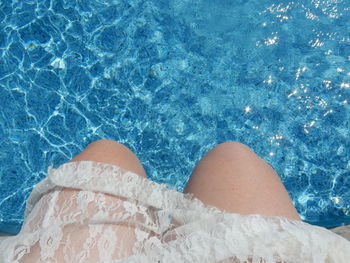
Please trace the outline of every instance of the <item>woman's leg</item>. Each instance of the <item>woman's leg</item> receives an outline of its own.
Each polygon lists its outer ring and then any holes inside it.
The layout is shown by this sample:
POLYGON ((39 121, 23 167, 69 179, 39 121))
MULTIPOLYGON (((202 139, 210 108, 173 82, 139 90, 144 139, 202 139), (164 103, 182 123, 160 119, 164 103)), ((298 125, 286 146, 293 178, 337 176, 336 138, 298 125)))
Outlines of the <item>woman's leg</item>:
MULTIPOLYGON (((117 259, 127 257, 133 254, 133 249, 136 241, 135 226, 124 222, 127 218, 123 200, 126 200, 117 196, 95 192, 82 191, 77 189, 64 188, 64 189, 49 193, 43 197, 44 205, 40 206, 42 212, 47 219, 57 223, 68 218, 82 217, 84 222, 91 217, 96 217, 96 214, 109 215, 110 219, 120 217, 124 219, 118 224, 101 222, 101 224, 92 223, 68 225, 64 227, 60 243, 53 251, 52 256, 57 263, 70 262, 81 262, 85 261, 94 262, 108 262, 112 259, 117 259), (46 201, 53 209, 47 208, 46 201)), ((86 161, 93 161, 106 163, 118 166, 141 176, 147 178, 144 168, 138 158, 125 146, 117 142, 110 140, 100 140, 90 144, 85 150, 73 158, 70 162, 86 161)), ((51 252, 42 247, 45 242, 46 235, 41 241, 32 246, 28 254, 24 255, 19 262, 23 263, 32 262, 46 262, 51 260, 47 259, 43 259, 43 255, 51 252)), ((42 216, 38 215, 38 219, 35 224, 41 225, 42 216)), ((119 184, 116 180, 115 185, 119 184)))
POLYGON ((102 162, 118 166, 135 173, 143 177, 148 178, 145 171, 140 161, 132 151, 127 147, 122 144, 112 140, 103 139, 94 142, 87 146, 85 150, 73 158, 71 162, 86 160, 91 161, 102 162))
POLYGON ((196 166, 184 191, 186 193, 191 193, 206 204, 215 206, 225 211, 242 214, 259 214, 271 216, 282 216, 290 219, 301 220, 296 209, 293 204, 287 191, 276 172, 264 161, 247 146, 237 142, 226 142, 218 145, 211 150, 196 166))

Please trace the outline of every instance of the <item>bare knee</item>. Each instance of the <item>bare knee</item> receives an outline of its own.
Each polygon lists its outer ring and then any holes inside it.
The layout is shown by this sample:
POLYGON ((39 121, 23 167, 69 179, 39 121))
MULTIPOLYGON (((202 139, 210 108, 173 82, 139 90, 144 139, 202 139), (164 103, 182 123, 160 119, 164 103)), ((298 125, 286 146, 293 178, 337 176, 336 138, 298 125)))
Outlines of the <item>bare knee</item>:
POLYGON ((106 139, 102 139, 91 143, 79 154, 72 159, 71 162, 80 161, 90 161, 101 162, 110 164, 118 166, 142 176, 147 177, 144 169, 140 161, 131 149, 121 143, 113 140, 106 139))
POLYGON ((85 152, 89 152, 95 155, 97 155, 102 156, 98 158, 109 158, 118 159, 122 158, 123 159, 125 158, 130 159, 130 158, 138 161, 137 157, 134 154, 132 150, 123 144, 113 140, 109 139, 101 139, 91 143, 86 147, 85 152))
POLYGON ((131 150, 126 146, 116 141, 108 139, 100 139, 89 144, 81 153, 74 157, 71 161, 91 160, 94 161, 105 162, 109 163, 114 162, 114 160, 127 158, 128 159, 132 158, 136 158, 131 150))
POLYGON ((237 167, 261 167, 266 167, 269 169, 274 169, 266 161, 259 156, 248 146, 242 143, 233 141, 229 141, 222 143, 218 144, 208 155, 214 155, 214 159, 218 161, 221 165, 225 166, 232 167, 232 165, 237 165, 237 167))
POLYGON ((114 145, 114 146, 117 145, 122 145, 122 144, 114 140, 108 139, 101 139, 97 140, 89 144, 87 147, 104 147, 114 145))
POLYGON ((215 159, 220 161, 221 165, 230 167, 233 165, 237 165, 234 167, 242 167, 247 170, 247 167, 263 169, 267 169, 274 172, 273 167, 263 159, 254 152, 251 148, 244 144, 239 142, 232 141, 228 141, 218 145, 212 150, 215 155, 215 159))
POLYGON ((221 143, 214 147, 212 151, 216 153, 217 154, 222 155, 222 157, 235 158, 247 158, 258 157, 251 148, 244 144, 239 142, 233 141, 229 141, 221 143))
POLYGON ((91 148, 95 149, 106 150, 116 150, 120 149, 128 151, 132 151, 129 148, 121 143, 118 142, 110 139, 99 139, 89 144, 86 148, 87 149, 91 149, 91 148))

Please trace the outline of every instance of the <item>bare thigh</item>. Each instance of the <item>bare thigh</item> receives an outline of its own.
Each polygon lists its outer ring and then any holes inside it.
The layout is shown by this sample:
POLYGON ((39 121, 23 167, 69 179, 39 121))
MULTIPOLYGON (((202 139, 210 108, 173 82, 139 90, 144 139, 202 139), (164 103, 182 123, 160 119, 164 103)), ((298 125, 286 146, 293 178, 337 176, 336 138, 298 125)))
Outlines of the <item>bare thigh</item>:
POLYGON ((216 146, 208 153, 203 158, 196 166, 184 191, 186 193, 191 193, 206 204, 215 206, 223 210, 234 213, 245 214, 260 214, 270 216, 280 216, 296 220, 301 220, 285 187, 277 174, 270 165, 265 162, 246 145, 236 142, 226 142, 216 146))
MULTIPOLYGON (((87 161, 93 161, 106 163, 118 166, 141 176, 147 178, 146 173, 141 163, 132 151, 125 146, 117 142, 110 140, 99 140, 87 146, 85 150, 73 158, 70 162, 87 161)), ((69 241, 69 248, 81 253, 88 237, 90 232, 100 226, 90 225, 83 225, 78 227, 70 226, 64 228, 61 242, 62 244, 56 251, 54 257, 57 263, 66 262, 64 251, 68 249, 65 245, 69 241)), ((124 225, 104 224, 104 233, 113 233, 118 236, 114 245, 118 247, 118 251, 114 252, 113 257, 115 259, 126 257, 133 254, 132 250, 136 240, 135 229, 133 226, 124 225)), ((58 192, 57 200, 55 204, 55 210, 60 212, 51 216, 55 218, 62 218, 74 214, 80 214, 80 209, 77 203, 77 197, 82 194, 80 190, 65 188, 58 192), (68 210, 66 204, 70 204, 68 210)), ((123 213, 124 209, 121 201, 126 199, 117 196, 97 193, 90 193, 90 199, 95 200, 102 198, 105 206, 115 207, 111 213, 123 213)), ((30 252, 21 259, 20 263, 35 262, 40 262, 41 253, 39 243, 32 247, 30 252)), ((90 262, 98 262, 100 258, 97 240, 94 245, 90 245, 90 253, 86 259, 90 262)), ((94 201, 89 203, 87 209, 88 213, 94 214, 99 209, 99 203, 94 201)), ((102 234, 98 234, 95 238, 96 240, 103 239, 102 234)))

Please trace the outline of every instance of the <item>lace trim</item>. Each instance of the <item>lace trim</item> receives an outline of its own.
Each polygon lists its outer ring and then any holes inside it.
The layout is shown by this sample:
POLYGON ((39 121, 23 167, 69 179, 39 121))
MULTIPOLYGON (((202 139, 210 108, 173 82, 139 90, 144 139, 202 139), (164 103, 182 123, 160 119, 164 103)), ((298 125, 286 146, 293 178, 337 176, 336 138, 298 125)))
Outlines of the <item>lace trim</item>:
MULTIPOLYGON (((207 213, 214 214, 218 214, 222 212, 215 207, 210 206, 206 206, 199 200, 193 197, 193 194, 188 193, 184 194, 168 188, 167 184, 159 184, 120 167, 113 165, 99 162, 85 161, 65 163, 55 170, 51 165, 48 169, 48 176, 38 184, 36 185, 27 201, 26 215, 30 213, 37 201, 47 192, 57 187, 63 187, 80 189, 90 191, 100 192, 117 195, 149 205, 159 209, 167 209, 172 210, 185 207, 189 209, 193 207, 207 213), (152 189, 152 193, 142 190, 144 189, 152 189), (79 178, 79 180, 72 180, 72 178, 79 178), (113 185, 109 182, 115 182, 113 185), (160 196, 165 198, 159 198, 160 196)), ((199 214, 198 218, 202 218, 199 214)))
MULTIPOLYGON (((282 262, 310 262, 347 263, 350 257, 350 242, 338 235, 324 228, 296 220, 292 220, 282 217, 258 215, 260 214, 243 215, 222 211, 215 207, 205 205, 191 194, 180 193, 173 189, 168 189, 166 184, 158 184, 120 167, 108 164, 88 161, 66 163, 57 169, 49 167, 47 177, 35 187, 27 202, 27 207, 25 219, 26 223, 18 236, 0 243, 0 256, 7 251, 8 259, 1 262, 10 262, 14 255, 18 256, 28 250, 31 246, 45 235, 45 230, 52 234, 56 226, 50 226, 50 220, 46 229, 28 223, 31 216, 38 214, 38 208, 46 210, 45 202, 39 203, 44 199, 55 200, 55 192, 66 188, 81 189, 79 203, 81 210, 85 207, 90 193, 101 193, 101 202, 103 203, 103 193, 121 197, 123 206, 136 215, 138 210, 150 209, 150 219, 135 220, 131 223, 137 225, 135 232, 143 241, 134 250, 134 255, 112 261, 120 263, 129 262, 164 262, 168 263, 177 262, 243 262, 250 259, 252 263, 271 263, 282 262), (158 235, 144 239, 143 232, 141 226, 156 232, 158 235)), ((99 223, 104 224, 122 222, 117 220, 111 220, 106 214, 100 217, 89 215, 88 225, 99 223)), ((79 224, 76 220, 66 220, 60 227, 70 224, 79 224)), ((51 251, 55 251, 56 243, 50 243, 51 251)), ((41 257, 49 258, 49 248, 41 257)), ((80 224, 85 224, 84 220, 80 224)))

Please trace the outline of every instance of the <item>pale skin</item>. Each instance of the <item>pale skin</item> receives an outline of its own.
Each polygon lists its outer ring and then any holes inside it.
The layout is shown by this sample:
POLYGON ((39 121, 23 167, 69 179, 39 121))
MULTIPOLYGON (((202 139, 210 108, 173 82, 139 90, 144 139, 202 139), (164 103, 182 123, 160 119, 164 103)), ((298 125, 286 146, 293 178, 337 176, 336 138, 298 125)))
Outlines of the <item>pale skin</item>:
MULTIPOLYGON (((226 142, 218 145, 206 154, 197 164, 183 193, 192 193, 205 204, 212 205, 229 212, 244 214, 261 214, 271 216, 281 216, 295 220, 301 220, 296 209, 293 204, 286 189, 277 174, 270 165, 263 160, 257 155, 246 145, 236 142, 226 142)), ((85 150, 73 158, 70 162, 86 160, 109 163, 131 171, 143 177, 147 178, 146 172, 140 161, 132 151, 124 145, 112 140, 99 140, 87 146, 85 150)))
MULTIPOLYGON (((191 193, 197 198, 207 205, 212 205, 229 212, 243 214, 260 214, 270 216, 280 216, 295 220, 301 220, 285 187, 277 174, 272 167, 251 150, 249 147, 241 143, 229 141, 219 144, 206 154, 197 164, 183 193, 191 193)), ((112 140, 98 140, 87 146, 86 149, 72 159, 71 162, 86 160, 108 163, 119 166, 135 173, 142 177, 147 178, 146 172, 140 161, 136 156, 129 148, 122 144, 112 140)))

